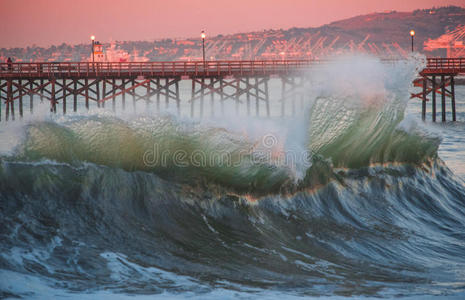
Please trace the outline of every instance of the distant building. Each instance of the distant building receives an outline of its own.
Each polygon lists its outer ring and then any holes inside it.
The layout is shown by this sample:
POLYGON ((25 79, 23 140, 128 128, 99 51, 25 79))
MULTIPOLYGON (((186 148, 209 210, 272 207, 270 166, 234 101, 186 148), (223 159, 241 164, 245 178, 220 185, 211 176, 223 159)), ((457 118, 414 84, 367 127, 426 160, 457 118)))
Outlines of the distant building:
POLYGON ((96 62, 104 62, 105 60, 103 49, 103 45, 98 42, 95 42, 93 50, 94 52, 94 58, 96 62))
POLYGON ((445 49, 447 58, 454 58, 465 57, 465 25, 460 25, 455 30, 447 32, 436 39, 430 39, 425 42, 425 46, 424 51, 433 51, 438 50, 445 49))
POLYGON ((130 61, 130 57, 129 53, 123 50, 116 46, 115 42, 112 42, 109 47, 105 50, 106 61, 113 62, 126 62, 130 61))

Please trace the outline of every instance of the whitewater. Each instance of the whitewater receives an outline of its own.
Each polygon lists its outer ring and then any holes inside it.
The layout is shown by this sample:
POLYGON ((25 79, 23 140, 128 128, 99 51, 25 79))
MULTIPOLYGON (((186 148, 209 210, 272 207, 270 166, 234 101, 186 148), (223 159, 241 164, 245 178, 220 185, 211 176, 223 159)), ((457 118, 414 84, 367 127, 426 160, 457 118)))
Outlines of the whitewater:
POLYGON ((230 115, 199 120, 170 113, 154 114, 149 110, 138 113, 115 113, 99 110, 64 116, 52 115, 46 110, 22 121, 0 125, 0 298, 59 298, 84 299, 127 298, 270 299, 287 298, 348 299, 390 297, 414 299, 463 299, 465 293, 465 92, 458 90, 457 122, 442 124, 420 121, 419 100, 409 100, 413 80, 426 63, 422 56, 413 56, 408 60, 385 64, 373 57, 353 56, 337 58, 338 63, 325 66, 309 78, 304 91, 309 99, 299 116, 269 119, 230 115))

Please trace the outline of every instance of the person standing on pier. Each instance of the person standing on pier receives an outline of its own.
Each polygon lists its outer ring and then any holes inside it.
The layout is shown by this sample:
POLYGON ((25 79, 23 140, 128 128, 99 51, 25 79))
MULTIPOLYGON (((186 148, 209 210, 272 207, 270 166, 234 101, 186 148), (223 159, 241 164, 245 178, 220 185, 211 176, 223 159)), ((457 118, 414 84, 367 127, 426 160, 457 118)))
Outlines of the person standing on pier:
POLYGON ((12 60, 9 56, 7 60, 8 67, 8 71, 12 71, 12 60))

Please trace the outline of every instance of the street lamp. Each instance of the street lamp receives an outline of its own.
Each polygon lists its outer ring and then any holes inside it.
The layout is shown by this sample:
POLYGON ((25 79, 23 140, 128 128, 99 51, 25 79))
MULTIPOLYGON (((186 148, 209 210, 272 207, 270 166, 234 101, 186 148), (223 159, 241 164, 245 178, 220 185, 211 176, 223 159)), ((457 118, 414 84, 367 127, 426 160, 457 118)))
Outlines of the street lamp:
POLYGON ((203 29, 201 33, 202 43, 202 47, 203 57, 203 61, 204 69, 206 69, 205 54, 205 41, 206 35, 204 30, 203 29))
POLYGON ((411 51, 414 52, 414 41, 415 31, 413 30, 410 31, 411 41, 411 51))
POLYGON ((92 43, 92 64, 94 67, 94 49, 95 37, 93 34, 90 38, 92 43))

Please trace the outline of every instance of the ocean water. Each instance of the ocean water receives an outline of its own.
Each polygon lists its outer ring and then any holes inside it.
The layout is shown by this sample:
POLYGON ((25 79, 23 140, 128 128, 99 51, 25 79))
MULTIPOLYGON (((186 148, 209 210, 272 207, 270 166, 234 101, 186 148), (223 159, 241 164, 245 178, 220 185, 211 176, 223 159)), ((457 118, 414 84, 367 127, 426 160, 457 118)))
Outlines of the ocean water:
MULTIPOLYGON (((457 100, 456 105, 456 122, 452 122, 451 103, 448 97, 446 110, 447 110, 446 118, 447 120, 445 123, 441 122, 441 117, 440 106, 437 107, 437 122, 433 124, 432 120, 431 103, 427 103, 427 113, 426 124, 423 124, 425 128, 441 137, 441 143, 439 147, 439 156, 455 174, 465 180, 465 96, 465 86, 456 86, 456 96, 457 100)), ((416 101, 411 101, 408 106, 406 112, 407 117, 415 118, 418 124, 418 119, 421 113, 420 99, 416 101)))
MULTIPOLYGON (((409 99, 410 83, 424 62, 420 57, 387 66, 370 57, 343 58, 338 67, 326 66, 303 87, 306 97, 296 116, 257 118, 234 115, 234 107, 226 107, 226 116, 207 117, 201 120, 172 114, 169 110, 157 116, 141 102, 137 113, 116 113, 97 109, 73 115, 49 115, 47 106, 22 121, 1 123, 0 131, 0 298, 20 298, 123 299, 127 298, 268 299, 376 299, 380 297, 416 299, 463 299, 465 295, 465 89, 457 88, 457 122, 436 123, 420 121, 420 101, 409 99)), ((272 85, 271 100, 280 98, 278 83, 272 85)), ((272 114, 279 115, 280 102, 272 102, 272 114)))

